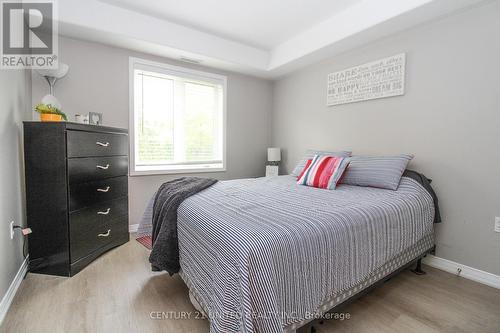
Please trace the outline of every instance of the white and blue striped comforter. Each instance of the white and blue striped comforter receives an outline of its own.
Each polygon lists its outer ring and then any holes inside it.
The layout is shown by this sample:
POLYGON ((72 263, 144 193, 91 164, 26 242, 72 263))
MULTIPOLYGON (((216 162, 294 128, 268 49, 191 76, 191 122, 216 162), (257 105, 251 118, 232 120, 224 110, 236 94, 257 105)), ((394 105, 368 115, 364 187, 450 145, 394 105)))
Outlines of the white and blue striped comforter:
POLYGON ((295 177, 281 176, 277 177, 223 181, 185 200, 178 209, 178 233, 182 274, 198 300, 208 313, 212 332, 282 332, 284 327, 312 316, 329 296, 353 286, 385 263, 433 232, 434 205, 431 196, 422 186, 412 179, 403 177, 397 191, 345 185, 341 185, 335 190, 327 190, 297 185, 295 177))

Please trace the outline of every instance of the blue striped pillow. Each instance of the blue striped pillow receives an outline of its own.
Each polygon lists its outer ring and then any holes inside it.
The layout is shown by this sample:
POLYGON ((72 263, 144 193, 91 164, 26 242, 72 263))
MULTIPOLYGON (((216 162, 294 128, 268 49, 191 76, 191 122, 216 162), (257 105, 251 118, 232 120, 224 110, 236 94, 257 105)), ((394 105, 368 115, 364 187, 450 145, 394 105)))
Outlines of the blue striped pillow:
POLYGON ((399 187, 400 179, 408 164, 413 157, 413 155, 401 154, 403 155, 389 156, 383 156, 379 157, 375 156, 353 156, 341 182, 343 184, 372 187, 395 190, 399 187))

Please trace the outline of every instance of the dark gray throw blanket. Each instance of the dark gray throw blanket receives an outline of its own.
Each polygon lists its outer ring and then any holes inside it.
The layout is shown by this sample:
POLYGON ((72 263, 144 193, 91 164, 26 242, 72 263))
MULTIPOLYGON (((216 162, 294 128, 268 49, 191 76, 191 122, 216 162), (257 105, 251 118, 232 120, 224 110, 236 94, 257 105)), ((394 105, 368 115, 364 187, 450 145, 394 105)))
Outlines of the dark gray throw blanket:
POLYGON ((438 223, 442 222, 439 207, 437 195, 435 193, 431 185, 432 179, 429 179, 422 174, 412 170, 411 170, 406 169, 402 176, 408 177, 413 179, 422 185, 432 197, 434 204, 435 208, 434 223, 438 223))
POLYGON ((218 180, 214 179, 191 177, 182 177, 162 184, 158 190, 154 201, 152 222, 153 226, 152 235, 152 250, 149 258, 153 271, 166 271, 171 275, 180 271, 177 225, 177 210, 181 203, 187 198, 213 185, 218 180))

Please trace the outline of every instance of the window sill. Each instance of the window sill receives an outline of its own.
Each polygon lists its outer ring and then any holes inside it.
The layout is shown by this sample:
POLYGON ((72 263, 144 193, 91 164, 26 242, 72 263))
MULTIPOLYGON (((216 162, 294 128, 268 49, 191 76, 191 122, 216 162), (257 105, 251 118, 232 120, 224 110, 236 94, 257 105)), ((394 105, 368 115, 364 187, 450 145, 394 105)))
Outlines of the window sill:
POLYGON ((153 175, 164 175, 187 174, 200 174, 218 172, 225 172, 227 168, 224 167, 220 168, 191 168, 187 169, 185 168, 181 169, 161 170, 130 170, 130 176, 133 177, 153 175))

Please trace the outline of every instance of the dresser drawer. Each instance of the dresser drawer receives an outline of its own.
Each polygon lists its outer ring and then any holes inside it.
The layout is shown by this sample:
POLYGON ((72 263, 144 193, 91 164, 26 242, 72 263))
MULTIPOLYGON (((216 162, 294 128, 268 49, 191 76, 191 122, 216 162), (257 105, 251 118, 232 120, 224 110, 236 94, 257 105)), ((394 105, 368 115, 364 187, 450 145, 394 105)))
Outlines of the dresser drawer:
POLYGON ((94 260, 107 251, 115 247, 119 246, 128 242, 130 238, 128 230, 120 229, 119 231, 115 232, 109 242, 93 251, 86 256, 75 261, 70 261, 70 277, 76 274, 84 268, 94 260))
POLYGON ((67 155, 69 158, 76 157, 110 156, 124 155, 128 155, 128 139, 127 135, 121 134, 102 133, 92 132, 77 131, 67 130, 67 155))
POLYGON ((71 263, 89 254, 93 251, 109 243, 114 241, 116 237, 123 238, 124 234, 128 233, 128 200, 126 197, 99 204, 71 213, 69 222, 70 236, 71 263))
POLYGON ((128 194, 128 177, 124 176, 109 178, 100 180, 82 183, 78 183, 70 185, 70 194, 69 199, 71 212, 99 203, 100 203, 129 195, 128 194))
POLYGON ((90 227, 86 231, 85 233, 79 234, 72 236, 70 250, 71 248, 71 263, 75 262, 82 258, 87 256, 93 252, 119 239, 122 239, 128 235, 128 225, 126 217, 123 217, 118 219, 107 222, 101 225, 97 225, 90 227))
POLYGON ((108 178, 128 175, 128 156, 117 156, 115 157, 102 157, 78 158, 68 159, 68 176, 70 184, 93 181, 108 178))

